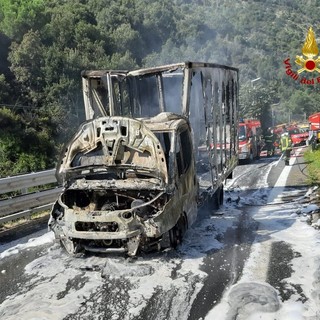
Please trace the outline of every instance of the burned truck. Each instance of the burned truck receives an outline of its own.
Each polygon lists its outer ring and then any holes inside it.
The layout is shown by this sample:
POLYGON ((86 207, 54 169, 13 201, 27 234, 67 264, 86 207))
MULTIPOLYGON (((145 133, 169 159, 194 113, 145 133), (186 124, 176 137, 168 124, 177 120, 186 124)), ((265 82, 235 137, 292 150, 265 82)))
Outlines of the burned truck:
POLYGON ((64 148, 55 174, 64 188, 52 209, 48 226, 70 254, 86 251, 101 252, 124 252, 131 257, 140 252, 177 246, 182 240, 183 235, 196 219, 199 206, 205 203, 210 210, 219 207, 223 201, 223 185, 237 164, 238 126, 238 69, 217 64, 187 62, 131 71, 102 70, 84 71, 82 75, 86 120, 64 148))

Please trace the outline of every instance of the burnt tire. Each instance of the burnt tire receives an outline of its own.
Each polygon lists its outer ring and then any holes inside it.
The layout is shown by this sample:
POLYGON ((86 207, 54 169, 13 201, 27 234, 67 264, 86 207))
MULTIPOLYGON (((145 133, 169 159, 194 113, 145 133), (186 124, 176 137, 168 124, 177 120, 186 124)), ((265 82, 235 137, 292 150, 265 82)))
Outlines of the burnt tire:
POLYGON ((174 249, 180 244, 181 244, 183 237, 188 228, 188 221, 187 217, 185 213, 183 213, 174 227, 162 235, 160 242, 160 245, 159 249, 162 250, 170 248, 174 248, 174 249))
POLYGON ((212 208, 213 210, 217 210, 223 205, 224 199, 224 192, 223 185, 216 190, 216 191, 212 197, 212 208))
POLYGON ((169 232, 170 245, 172 248, 176 248, 178 245, 182 243, 183 237, 188 228, 188 222, 187 217, 185 213, 183 213, 180 217, 177 223, 169 232))
POLYGON ((179 242, 178 228, 176 224, 172 229, 169 230, 169 234, 170 246, 175 249, 177 246, 179 242))
POLYGON ((183 213, 180 217, 177 224, 179 236, 179 240, 181 244, 184 235, 186 232, 188 228, 188 222, 187 217, 185 213, 183 213))
POLYGON ((220 189, 219 200, 219 207, 223 205, 224 201, 224 187, 223 185, 218 189, 220 189))

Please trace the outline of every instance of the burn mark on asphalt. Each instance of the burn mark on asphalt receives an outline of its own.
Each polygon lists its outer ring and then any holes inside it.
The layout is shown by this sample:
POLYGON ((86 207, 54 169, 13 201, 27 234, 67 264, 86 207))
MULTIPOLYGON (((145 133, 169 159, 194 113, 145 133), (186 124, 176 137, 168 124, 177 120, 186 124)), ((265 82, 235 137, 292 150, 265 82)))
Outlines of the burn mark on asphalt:
POLYGON ((278 290, 282 301, 288 301, 293 294, 297 294, 300 296, 297 301, 305 302, 307 299, 300 285, 291 283, 286 280, 292 275, 293 271, 291 262, 293 258, 301 256, 299 252, 294 252, 289 244, 282 241, 272 243, 271 252, 268 269, 267 276, 267 282, 272 286, 278 290))

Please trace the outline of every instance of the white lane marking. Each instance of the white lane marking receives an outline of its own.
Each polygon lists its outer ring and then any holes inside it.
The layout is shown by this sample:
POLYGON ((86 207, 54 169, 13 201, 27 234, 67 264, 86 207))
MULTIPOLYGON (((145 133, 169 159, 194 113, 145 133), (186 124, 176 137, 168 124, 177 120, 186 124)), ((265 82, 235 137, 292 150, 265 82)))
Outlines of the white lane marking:
MULTIPOLYGON (((298 156, 303 148, 299 148, 294 151, 296 156, 295 157, 291 157, 289 162, 289 166, 285 166, 270 193, 268 197, 267 204, 271 203, 283 192, 286 185, 287 180, 293 165, 294 165, 297 160, 298 156)), ((276 165, 278 165, 281 160, 282 160, 282 156, 281 156, 276 165)))

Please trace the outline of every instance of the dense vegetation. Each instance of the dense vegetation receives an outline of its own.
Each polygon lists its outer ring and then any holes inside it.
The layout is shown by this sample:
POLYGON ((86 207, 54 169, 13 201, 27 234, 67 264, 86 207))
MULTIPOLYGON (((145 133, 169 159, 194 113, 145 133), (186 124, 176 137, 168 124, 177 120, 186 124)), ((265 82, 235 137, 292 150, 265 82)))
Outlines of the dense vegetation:
POLYGON ((311 114, 319 109, 318 85, 301 85, 286 75, 283 60, 290 57, 292 65, 296 55, 300 55, 309 27, 313 25, 316 35, 320 33, 317 29, 319 0, 300 1, 296 0, 240 1, 224 0, 34 0, 0 0, 0 176, 51 168, 55 165, 59 148, 72 130, 83 120, 80 71, 84 69, 102 68, 107 69, 126 69, 186 61, 206 61, 235 66, 240 68, 242 116, 266 116, 272 104, 292 114, 311 114), (250 81, 259 78, 255 83, 250 81))
POLYGON ((311 185, 320 185, 320 151, 319 146, 318 148, 312 151, 310 147, 304 154, 304 159, 305 159, 307 163, 308 179, 308 183, 311 185))

